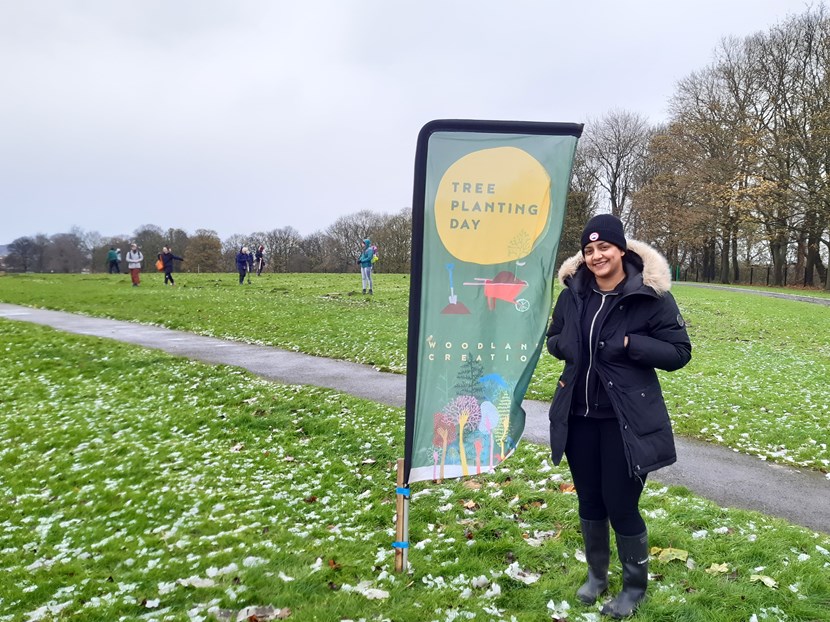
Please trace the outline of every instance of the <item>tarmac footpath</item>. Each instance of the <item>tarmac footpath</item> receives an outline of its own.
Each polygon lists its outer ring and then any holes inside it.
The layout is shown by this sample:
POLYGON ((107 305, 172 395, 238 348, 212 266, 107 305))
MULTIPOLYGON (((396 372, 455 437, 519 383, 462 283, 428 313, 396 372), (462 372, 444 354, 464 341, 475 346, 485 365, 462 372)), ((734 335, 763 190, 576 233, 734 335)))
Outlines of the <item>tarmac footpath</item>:
MULTIPOLYGON (((168 353, 208 363, 238 366, 267 379, 286 384, 305 384, 334 389, 354 396, 397 407, 404 407, 406 377, 402 375, 380 372, 369 366, 312 356, 271 347, 254 345, 203 336, 159 327, 0 303, 0 318, 44 325, 66 332, 111 339, 164 351, 168 353)), ((677 436, 678 463, 648 475, 650 480, 666 484, 682 486, 724 507, 755 510, 821 532, 830 533, 830 480, 821 473, 778 465, 726 448, 677 436)), ((527 400, 522 404, 527 414, 524 440, 544 445, 549 443, 547 402, 527 400)))

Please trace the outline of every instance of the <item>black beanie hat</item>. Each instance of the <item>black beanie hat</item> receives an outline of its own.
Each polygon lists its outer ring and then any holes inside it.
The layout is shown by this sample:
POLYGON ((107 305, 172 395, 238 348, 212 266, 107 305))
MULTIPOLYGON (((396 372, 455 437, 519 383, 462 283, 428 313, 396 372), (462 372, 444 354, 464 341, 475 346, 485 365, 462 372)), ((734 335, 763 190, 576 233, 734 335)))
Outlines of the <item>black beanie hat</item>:
POLYGON ((622 223, 619 218, 610 214, 600 214, 590 219, 583 230, 581 237, 581 248, 584 253, 584 248, 592 242, 600 240, 608 242, 617 246, 622 250, 626 250, 627 246, 622 223))

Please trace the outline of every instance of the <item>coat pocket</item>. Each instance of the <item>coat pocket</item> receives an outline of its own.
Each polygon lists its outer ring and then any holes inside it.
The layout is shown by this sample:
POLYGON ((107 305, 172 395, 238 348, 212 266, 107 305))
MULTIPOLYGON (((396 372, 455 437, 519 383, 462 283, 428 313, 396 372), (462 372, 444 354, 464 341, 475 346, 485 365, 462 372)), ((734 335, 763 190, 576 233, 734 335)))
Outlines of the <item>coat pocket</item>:
POLYGON ((622 410, 624 418, 635 434, 642 437, 670 427, 670 420, 659 383, 655 382, 646 386, 621 392, 622 410))

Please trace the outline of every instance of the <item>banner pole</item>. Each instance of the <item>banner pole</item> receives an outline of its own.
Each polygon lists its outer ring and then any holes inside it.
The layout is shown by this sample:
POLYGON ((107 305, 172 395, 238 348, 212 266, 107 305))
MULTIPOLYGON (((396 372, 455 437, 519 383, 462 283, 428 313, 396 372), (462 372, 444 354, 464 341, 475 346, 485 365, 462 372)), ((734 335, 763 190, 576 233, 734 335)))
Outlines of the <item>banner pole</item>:
POLYGON ((396 511, 396 540, 393 544, 395 551, 395 572, 402 573, 407 571, 408 528, 409 488, 404 486, 404 459, 397 459, 397 466, 396 511))

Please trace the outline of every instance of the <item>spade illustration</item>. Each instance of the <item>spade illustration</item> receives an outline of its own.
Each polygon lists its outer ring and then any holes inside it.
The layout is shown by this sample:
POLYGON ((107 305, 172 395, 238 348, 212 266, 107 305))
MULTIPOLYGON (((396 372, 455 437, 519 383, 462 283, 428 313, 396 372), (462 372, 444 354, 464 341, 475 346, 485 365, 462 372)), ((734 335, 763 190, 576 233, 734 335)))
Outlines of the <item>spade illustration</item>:
POLYGON ((457 297, 454 292, 453 281, 453 273, 454 263, 445 264, 449 274, 450 293, 449 300, 449 304, 445 306, 441 313, 444 314, 470 314, 469 310, 464 303, 458 301, 457 297))

